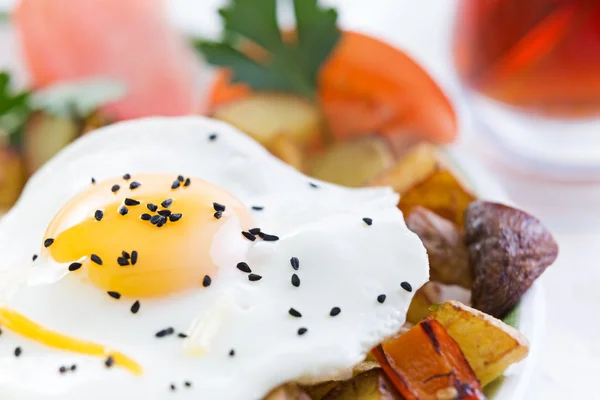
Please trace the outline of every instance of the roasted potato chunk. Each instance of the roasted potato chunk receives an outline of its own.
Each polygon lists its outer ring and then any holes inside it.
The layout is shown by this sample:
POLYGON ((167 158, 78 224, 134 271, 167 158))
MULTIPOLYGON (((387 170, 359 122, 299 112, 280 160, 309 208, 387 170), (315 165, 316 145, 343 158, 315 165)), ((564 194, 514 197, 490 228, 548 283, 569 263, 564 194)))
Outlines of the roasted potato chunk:
POLYGON ((310 396, 296 384, 293 383, 289 383, 278 387, 275 389, 266 396, 264 400, 311 400, 310 396))
POLYGON ((283 135, 289 135, 296 144, 302 148, 320 142, 322 133, 322 118, 318 107, 310 101, 291 95, 276 93, 254 93, 247 97, 219 107, 214 113, 213 117, 229 123, 246 133, 268 148, 276 136, 283 135))
POLYGON ((421 320, 428 317, 430 313, 430 308, 432 305, 440 302, 441 294, 440 286, 435 282, 430 281, 421 287, 414 295, 408 310, 406 318, 407 321, 413 324, 417 324, 421 320))
POLYGON ((520 332, 499 320, 456 301, 449 301, 439 305, 430 316, 440 322, 446 329, 452 338, 457 341, 461 349, 480 382, 484 386, 498 377, 512 364, 518 362, 527 356, 529 349, 529 344, 526 338, 520 332))
POLYGON ((280 134, 275 136, 274 136, 267 146, 267 148, 271 153, 284 162, 290 165, 301 172, 304 167, 304 153, 302 149, 291 136, 284 134, 280 134))
POLYGON ((369 186, 390 186, 397 192, 402 195, 417 184, 423 181, 440 167, 439 159, 436 148, 429 144, 420 144, 413 147, 409 152, 399 159, 395 166, 376 177, 369 183, 369 186))
POLYGON ((456 224, 422 207, 416 206, 406 218, 407 227, 419 236, 428 253, 430 268, 430 280, 448 285, 458 285, 467 289, 471 289, 472 277, 469 262, 468 250, 464 242, 463 234, 456 224))
POLYGON ((312 161, 309 174, 315 178, 350 187, 360 187, 394 165, 394 157, 385 141, 375 137, 367 137, 334 144, 322 154, 315 157, 312 161))
POLYGON ((558 256, 558 247, 549 231, 534 217, 520 210, 500 204, 483 201, 476 201, 469 206, 466 213, 465 239, 468 249, 473 278, 472 293, 472 306, 497 318, 501 318, 509 312, 533 283, 558 256))
POLYGON ((321 400, 401 400, 402 398, 388 381, 381 368, 377 368, 371 369, 356 376, 350 380, 341 382, 328 392, 321 400))
POLYGON ((7 145, 0 144, 0 214, 2 214, 12 206, 18 198, 25 182, 25 175, 23 162, 21 157, 17 150, 7 145))
POLYGON ((80 135, 80 125, 74 120, 70 118, 61 116, 48 114, 43 112, 37 112, 30 118, 25 126, 24 136, 23 140, 25 165, 28 175, 34 172, 64 147, 80 135))

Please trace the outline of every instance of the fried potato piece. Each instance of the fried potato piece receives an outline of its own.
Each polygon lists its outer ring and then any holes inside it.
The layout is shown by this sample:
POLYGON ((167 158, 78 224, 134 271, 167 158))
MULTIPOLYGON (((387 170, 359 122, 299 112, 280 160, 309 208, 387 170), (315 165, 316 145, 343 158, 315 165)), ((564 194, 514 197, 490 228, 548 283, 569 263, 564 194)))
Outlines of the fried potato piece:
POLYGON ((25 127, 23 140, 25 165, 28 175, 34 172, 59 151, 73 140, 79 136, 80 130, 79 124, 71 118, 56 115, 52 115, 42 112, 36 112, 28 121, 25 127))
POLYGON ((308 100, 292 95, 277 93, 253 93, 247 97, 224 105, 215 110, 213 117, 231 124, 252 137, 267 147, 280 135, 289 135, 298 146, 302 148, 320 143, 322 132, 322 118, 319 108, 308 100))
POLYGON ((432 305, 440 302, 441 294, 441 290, 438 284, 430 281, 425 284, 415 293, 408 310, 406 320, 412 324, 416 324, 421 320, 428 317, 430 313, 430 308, 432 305))
POLYGON ((322 400, 328 393, 331 390, 338 385, 341 381, 327 381, 321 383, 310 386, 304 387, 303 388, 308 394, 312 400, 322 400))
POLYGON ((416 145, 402 157, 398 161, 394 167, 386 171, 369 182, 369 186, 390 186, 397 192, 402 195, 418 183, 423 181, 438 169, 440 168, 438 155, 435 147, 429 144, 421 143, 423 144, 416 145))
POLYGON ((23 161, 18 151, 7 145, 0 144, 0 213, 4 212, 12 206, 18 198, 25 182, 25 175, 23 161))
POLYGON ((358 375, 350 380, 341 382, 327 393, 321 400, 398 400, 402 399, 388 380, 381 368, 375 368, 362 373, 358 375))
POLYGON ((320 155, 315 156, 311 163, 309 174, 314 177, 322 180, 350 187, 360 187, 394 165, 394 157, 387 143, 382 139, 374 137, 366 137, 349 141, 336 143, 320 155))
POLYGON ((407 227, 419 236, 428 253, 430 268, 430 280, 448 285, 457 285, 467 289, 471 289, 472 281, 472 275, 469 263, 468 251, 461 231, 457 225, 422 207, 416 206, 406 218, 407 227))
POLYGON ((466 212, 465 241, 469 250, 470 264, 473 272, 472 301, 473 307, 498 318, 505 316, 516 304, 533 283, 558 256, 558 246, 551 234, 539 220, 523 211, 501 204, 481 201, 470 204, 466 212))
POLYGON ((289 135, 284 134, 280 134, 273 137, 266 147, 271 153, 284 162, 290 165, 299 171, 303 171, 304 165, 304 153, 301 147, 295 142, 294 138, 289 135))
POLYGON ((292 383, 287 383, 275 389, 268 394, 263 400, 311 400, 310 396, 296 384, 292 383))
POLYGON ((518 362, 527 356, 529 349, 529 344, 526 338, 517 330, 497 319, 456 301, 448 301, 438 306, 436 310, 432 312, 431 317, 440 322, 446 329, 452 338, 457 341, 461 349, 480 382, 484 386, 498 377, 512 364, 518 362))
POLYGON ((390 186, 401 195, 399 208, 408 216, 415 206, 421 206, 430 210, 462 227, 464 220, 464 211, 470 202, 474 201, 475 197, 458 178, 450 171, 444 158, 433 145, 426 144, 419 144, 398 161, 396 166, 369 182, 369 186, 390 186))

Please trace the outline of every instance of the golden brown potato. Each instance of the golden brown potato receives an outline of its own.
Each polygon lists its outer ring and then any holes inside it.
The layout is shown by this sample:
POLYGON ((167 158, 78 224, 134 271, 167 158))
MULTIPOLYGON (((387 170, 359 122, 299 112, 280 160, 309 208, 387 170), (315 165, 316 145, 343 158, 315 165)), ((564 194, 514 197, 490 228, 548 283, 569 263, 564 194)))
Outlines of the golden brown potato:
POLYGON ((441 294, 441 290, 438 284, 434 282, 428 282, 420 288, 415 294, 412 300, 407 313, 406 320, 412 324, 416 324, 421 320, 429 316, 430 312, 430 308, 432 305, 440 302, 441 294))
POLYGON ((528 355, 529 345, 527 339, 518 331, 499 320, 456 301, 449 301, 438 306, 431 316, 443 325, 451 336, 459 345, 467 360, 483 387, 498 377, 512 364, 524 359, 528 355))
POLYGON ((311 400, 310 396, 296 384, 292 383, 289 383, 284 385, 280 386, 272 391, 266 396, 264 400, 311 400))
POLYGON ((466 212, 465 240, 469 251, 470 263, 473 275, 472 296, 472 306, 499 319, 505 316, 515 305, 532 284, 558 256, 558 247, 551 234, 536 218, 520 210, 500 204, 483 201, 471 203, 466 212))
POLYGON ((394 167, 384 172, 369 182, 369 186, 391 186, 398 194, 404 195, 408 190, 424 180, 438 169, 440 168, 439 156, 435 147, 429 144, 420 144, 415 146, 408 152, 404 156, 400 158, 394 167))
POLYGON ((394 157, 385 141, 375 137, 365 137, 349 141, 337 143, 330 147, 322 154, 313 157, 309 171, 309 175, 322 180, 350 187, 360 187, 394 165, 394 157))
POLYGON ((280 134, 273 137, 272 139, 266 147, 270 152, 281 160, 302 172, 304 165, 304 153, 300 146, 298 146, 292 136, 284 134, 280 134))
POLYGON ((268 148, 274 138, 281 134, 291 136, 295 143, 302 148, 320 142, 322 133, 322 119, 319 108, 308 100, 292 95, 277 93, 255 93, 243 99, 224 105, 215 111, 213 117, 231 124, 246 133, 268 148))
POLYGON ((321 400, 401 400, 400 396, 394 388, 388 381, 380 367, 379 368, 369 370, 358 375, 350 380, 341 382, 328 392, 321 400))
POLYGON ((430 267, 430 280, 448 285, 458 285, 467 289, 471 289, 472 279, 467 248, 464 242, 463 234, 457 225, 422 207, 416 206, 406 218, 406 223, 409 229, 418 235, 427 250, 430 267))
POLYGON ((328 381, 324 382, 309 386, 301 386, 308 394, 312 400, 322 400, 326 396, 328 392, 340 383, 340 381, 328 381))
POLYGON ((0 145, 0 211, 2 214, 8 210, 15 202, 18 198, 25 182, 25 177, 24 166, 20 154, 14 149, 7 145, 0 145))
POLYGON ((23 149, 26 169, 28 174, 32 174, 34 172, 60 150, 80 135, 80 128, 77 122, 70 118, 55 115, 51 115, 43 112, 38 112, 31 116, 25 127, 23 142, 23 149))

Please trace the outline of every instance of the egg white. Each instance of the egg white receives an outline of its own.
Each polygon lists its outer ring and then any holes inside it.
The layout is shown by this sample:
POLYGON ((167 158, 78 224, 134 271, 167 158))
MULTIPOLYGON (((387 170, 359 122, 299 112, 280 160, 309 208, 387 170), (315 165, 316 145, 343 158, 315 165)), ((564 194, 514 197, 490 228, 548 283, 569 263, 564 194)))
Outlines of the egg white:
MULTIPOLYGON (((38 323, 58 331, 115 348, 141 363, 145 372, 140 378, 119 367, 106 369, 101 359, 57 350, 23 338, 5 329, 0 337, 0 398, 15 399, 223 399, 260 399, 280 383, 334 372, 358 363, 372 347, 401 328, 414 291, 428 280, 427 254, 418 237, 406 228, 401 212, 396 208, 398 197, 390 188, 349 189, 308 178, 270 155, 260 145, 227 124, 201 117, 153 118, 116 124, 88 134, 63 150, 32 177, 15 207, 0 222, 0 304, 21 312, 38 323), (263 211, 251 211, 258 227, 281 238, 276 242, 252 241, 245 260, 262 279, 254 283, 233 264, 214 275, 212 285, 161 298, 143 300, 140 312, 133 316, 128 309, 134 299, 112 300, 100 289, 71 274, 41 284, 34 278, 53 266, 30 260, 39 251, 46 227, 62 206, 72 197, 90 185, 91 176, 98 181, 127 174, 157 172, 202 178, 231 192, 248 206, 264 206, 263 211), (157 340, 154 333, 169 326, 191 335, 185 340, 173 336, 157 340), (58 366, 78 364, 75 373, 58 374, 58 366), (298 257, 301 266, 297 272, 290 265, 290 257, 298 257), (301 278, 299 288, 290 284, 293 272, 301 278), (12 354, 15 346, 21 346, 24 352, 18 359, 12 354), (290 306, 302 313, 301 319, 288 314, 290 306), (399 286, 404 280, 414 287, 410 293, 399 286), (341 307, 340 315, 330 316, 331 307, 341 307), (378 294, 387 294, 385 303, 376 302, 378 294), (296 333, 301 326, 309 329, 303 336, 296 333), (363 222, 364 217, 373 218, 371 227, 363 222), (183 381, 191 381, 192 387, 184 387, 183 381), (170 388, 171 382, 178 388, 174 393, 170 388)), ((212 257, 226 256, 226 250, 213 249, 212 257)), ((230 240, 247 244, 238 232, 230 240)))

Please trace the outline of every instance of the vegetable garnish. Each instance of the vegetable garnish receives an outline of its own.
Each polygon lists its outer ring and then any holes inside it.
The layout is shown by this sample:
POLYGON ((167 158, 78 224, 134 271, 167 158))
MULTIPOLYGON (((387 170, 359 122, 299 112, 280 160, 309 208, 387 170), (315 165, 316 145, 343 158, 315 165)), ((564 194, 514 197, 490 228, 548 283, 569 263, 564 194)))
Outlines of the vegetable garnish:
POLYGON ((19 133, 22 129, 31 112, 29 103, 30 93, 26 91, 20 92, 12 90, 10 82, 11 78, 8 72, 2 71, 0 74, 0 131, 5 131, 11 139, 11 142, 19 143, 20 139, 19 133))
POLYGON ((225 27, 224 37, 221 42, 197 41, 196 46, 205 56, 210 64, 231 68, 233 82, 244 82, 256 90, 269 90, 290 92, 311 98, 315 97, 317 76, 320 68, 340 38, 340 32, 336 25, 337 13, 334 9, 320 7, 317 0, 293 0, 296 23, 295 40, 286 40, 277 21, 277 0, 232 0, 228 6, 219 10, 225 27))

